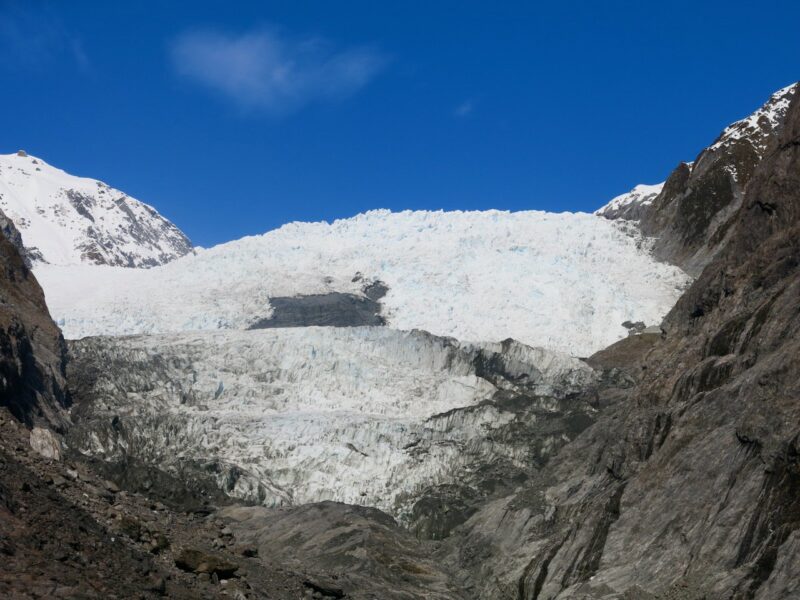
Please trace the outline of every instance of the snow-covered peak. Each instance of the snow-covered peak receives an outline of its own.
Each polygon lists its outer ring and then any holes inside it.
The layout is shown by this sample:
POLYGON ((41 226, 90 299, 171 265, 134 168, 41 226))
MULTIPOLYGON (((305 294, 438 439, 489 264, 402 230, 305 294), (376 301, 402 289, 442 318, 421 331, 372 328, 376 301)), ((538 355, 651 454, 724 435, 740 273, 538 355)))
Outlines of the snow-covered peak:
POLYGON ((46 263, 56 265, 96 264, 129 267, 150 267, 166 263, 189 252, 192 246, 186 236, 173 224, 164 218, 153 208, 97 180, 73 176, 23 151, 0 156, 0 208, 20 231, 27 256, 35 264, 46 263))
POLYGON ((765 104, 749 116, 732 124, 725 129, 717 140, 707 150, 714 151, 725 147, 741 139, 749 140, 760 157, 766 149, 768 138, 782 124, 790 103, 798 88, 800 83, 795 83, 775 92, 765 104))
POLYGON ((624 194, 617 196, 604 206, 595 212, 595 214, 601 216, 612 219, 621 218, 625 218, 631 220, 637 220, 640 216, 640 211, 641 207, 649 206, 661 192, 664 186, 664 182, 652 185, 642 184, 637 185, 630 191, 624 194))

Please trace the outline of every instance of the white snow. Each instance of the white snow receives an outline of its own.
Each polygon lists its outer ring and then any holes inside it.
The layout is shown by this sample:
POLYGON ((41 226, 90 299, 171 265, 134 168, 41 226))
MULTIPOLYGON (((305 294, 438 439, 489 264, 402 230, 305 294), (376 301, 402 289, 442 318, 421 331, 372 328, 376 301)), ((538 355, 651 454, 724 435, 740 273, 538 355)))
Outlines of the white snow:
MULTIPOLYGON (((455 482, 463 468, 503 456, 527 469, 528 445, 492 440, 492 432, 514 418, 492 406, 476 408, 481 401, 491 398, 498 388, 475 373, 474 352, 501 353, 503 362, 535 384, 535 393, 562 398, 593 382, 595 374, 583 361, 518 344, 503 348, 490 344, 473 346, 419 332, 403 332, 381 327, 333 328, 310 327, 268 330, 203 332, 84 340, 73 347, 73 357, 90 356, 111 367, 101 369, 95 391, 101 394, 94 409, 103 423, 105 412, 119 416, 127 433, 123 441, 96 429, 79 450, 112 459, 123 452, 168 469, 179 469, 181 461, 214 461, 237 468, 238 478, 230 494, 271 504, 315 502, 328 499, 377 507, 401 515, 417 491, 431 484, 455 482)), ((230 475, 227 468, 219 472, 220 484, 230 475)), ((513 389, 514 383, 506 380, 503 389, 513 389)))
POLYGON ((643 206, 651 205, 655 199, 661 192, 665 182, 653 185, 643 184, 636 185, 632 190, 624 194, 617 196, 601 208, 594 213, 597 215, 603 215, 613 213, 618 211, 633 204, 637 204, 643 206))
POLYGON ((382 301, 389 326, 399 329, 419 329, 464 340, 495 341, 508 338, 576 355, 588 355, 627 335, 621 323, 628 320, 657 324, 674 303, 690 279, 681 270, 652 259, 646 241, 628 228, 594 215, 538 212, 392 212, 381 209, 331 223, 292 223, 265 234, 224 244, 146 271, 104 267, 39 265, 35 274, 44 288, 51 313, 68 338, 107 334, 112 335, 245 327, 270 313, 269 297, 338 292, 360 293, 366 279, 383 281, 390 289, 382 301))
POLYGON ((139 267, 163 263, 189 252, 190 244, 182 233, 152 208, 97 180, 73 176, 31 155, 0 155, 0 209, 15 223, 21 234, 24 245, 36 259, 53 265, 106 264, 139 267))

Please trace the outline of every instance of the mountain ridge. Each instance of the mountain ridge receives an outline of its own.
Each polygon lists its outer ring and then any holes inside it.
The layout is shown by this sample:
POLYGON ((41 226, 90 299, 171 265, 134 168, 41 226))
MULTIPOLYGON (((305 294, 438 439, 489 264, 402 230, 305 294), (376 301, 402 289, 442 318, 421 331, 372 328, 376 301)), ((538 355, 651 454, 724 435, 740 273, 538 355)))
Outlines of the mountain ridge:
POLYGON ((656 196, 640 197, 633 193, 617 197, 594 213, 609 219, 625 219, 637 222, 643 236, 654 239, 653 252, 658 258, 680 267, 692 276, 697 276, 722 248, 730 227, 732 218, 741 204, 746 187, 758 164, 771 150, 782 131, 790 103, 800 88, 800 83, 794 83, 774 92, 765 103, 748 116, 730 125, 706 148, 701 151, 693 162, 681 162, 671 173, 656 196))

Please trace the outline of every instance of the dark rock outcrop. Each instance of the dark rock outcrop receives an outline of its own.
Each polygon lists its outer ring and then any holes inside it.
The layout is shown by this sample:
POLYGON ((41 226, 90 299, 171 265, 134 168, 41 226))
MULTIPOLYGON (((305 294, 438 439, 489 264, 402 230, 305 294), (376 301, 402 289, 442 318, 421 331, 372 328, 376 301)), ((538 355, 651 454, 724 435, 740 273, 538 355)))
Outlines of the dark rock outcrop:
POLYGON ((314 574, 306 579, 306 587, 320 595, 313 597, 336 598, 402 600, 416 598, 432 600, 452 600, 465 598, 464 591, 451 584, 449 574, 431 557, 430 543, 420 542, 397 525, 392 518, 378 510, 331 502, 324 502, 286 509, 270 509, 262 507, 233 507, 222 510, 222 515, 231 522, 231 527, 239 538, 258 547, 259 556, 269 556, 314 574))
POLYGON ((62 431, 67 422, 66 409, 70 404, 65 381, 65 366, 66 346, 59 330, 49 315, 42 290, 16 246, 4 236, 0 234, 0 406, 8 407, 13 415, 28 425, 45 424, 62 431))
POLYGON ((182 570, 194 573, 206 573, 210 575, 216 575, 220 578, 225 579, 232 577, 239 569, 238 565, 214 554, 193 548, 186 548, 178 554, 175 560, 176 566, 182 570))
MULTIPOLYGON (((303 295, 291 297, 274 297, 269 300, 274 313, 269 318, 261 319, 250 325, 249 329, 262 329, 292 327, 325 326, 337 327, 382 326, 386 324, 385 318, 380 314, 382 307, 380 300, 388 293, 388 288, 382 281, 365 282, 361 294, 330 292, 325 294, 303 295)), ((362 281, 362 274, 357 274, 353 281, 362 281)))
POLYGON ((106 480, 76 455, 60 461, 46 460, 27 446, 28 430, 4 409, 0 409, 0 557, 4 561, 0 576, 0 597, 7 599, 49 598, 90 599, 129 598, 152 599, 164 597, 184 600, 230 598, 293 600, 303 597, 308 572, 296 573, 268 557, 258 558, 251 552, 242 552, 233 534, 218 517, 174 511, 144 494, 132 493, 106 480))
MULTIPOLYGON (((24 463, 13 449, 0 446, 0 554, 3 560, 3 568, 0 574, 0 595, 4 598, 91 598, 130 597, 157 598, 160 594, 146 590, 151 585, 149 575, 158 571, 146 552, 134 551, 118 541, 82 507, 64 497, 62 490, 67 484, 67 479, 61 476, 45 479, 24 463)), ((190 593, 178 593, 174 597, 191 598, 190 593)), ((9 431, 3 426, 3 434, 8 436, 9 431)))
POLYGON ((22 257, 25 264, 29 269, 32 265, 32 261, 41 259, 41 253, 35 248, 25 248, 20 232, 12 220, 8 218, 3 211, 0 211, 0 232, 7 240, 13 244, 22 257))

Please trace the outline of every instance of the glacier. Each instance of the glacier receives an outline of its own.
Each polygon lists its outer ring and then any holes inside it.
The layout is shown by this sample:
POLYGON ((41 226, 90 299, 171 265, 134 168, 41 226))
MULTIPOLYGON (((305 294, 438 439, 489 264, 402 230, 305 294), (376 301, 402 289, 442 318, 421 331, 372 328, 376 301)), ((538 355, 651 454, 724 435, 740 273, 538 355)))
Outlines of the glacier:
POLYGON ((464 212, 378 210, 330 223, 291 223, 263 235, 248 237, 208 249, 196 249, 192 254, 147 271, 88 265, 37 265, 35 272, 44 289, 51 312, 67 338, 222 329, 243 329, 272 314, 269 298, 332 293, 362 294, 366 282, 382 281, 389 291, 382 299, 382 316, 389 327, 402 330, 419 329, 468 341, 497 341, 511 337, 531 346, 539 346, 584 357, 627 335, 621 323, 628 320, 658 324, 691 279, 678 268, 655 260, 649 252, 649 241, 628 224, 612 222, 592 214, 500 211, 464 212))
POLYGON ((89 338, 70 344, 71 386, 78 406, 68 442, 73 449, 112 462, 132 458, 187 477, 187 465, 205 464, 216 484, 232 496, 267 505, 298 504, 327 500, 377 507, 407 521, 418 498, 427 487, 467 481, 472 471, 502 460, 524 473, 566 442, 577 430, 568 423, 590 419, 596 408, 580 394, 594 383, 597 374, 581 360, 507 340, 497 344, 468 344, 418 331, 404 332, 382 327, 312 327, 245 331, 188 332, 176 334, 89 338), (532 434, 519 438, 524 427, 532 434))

